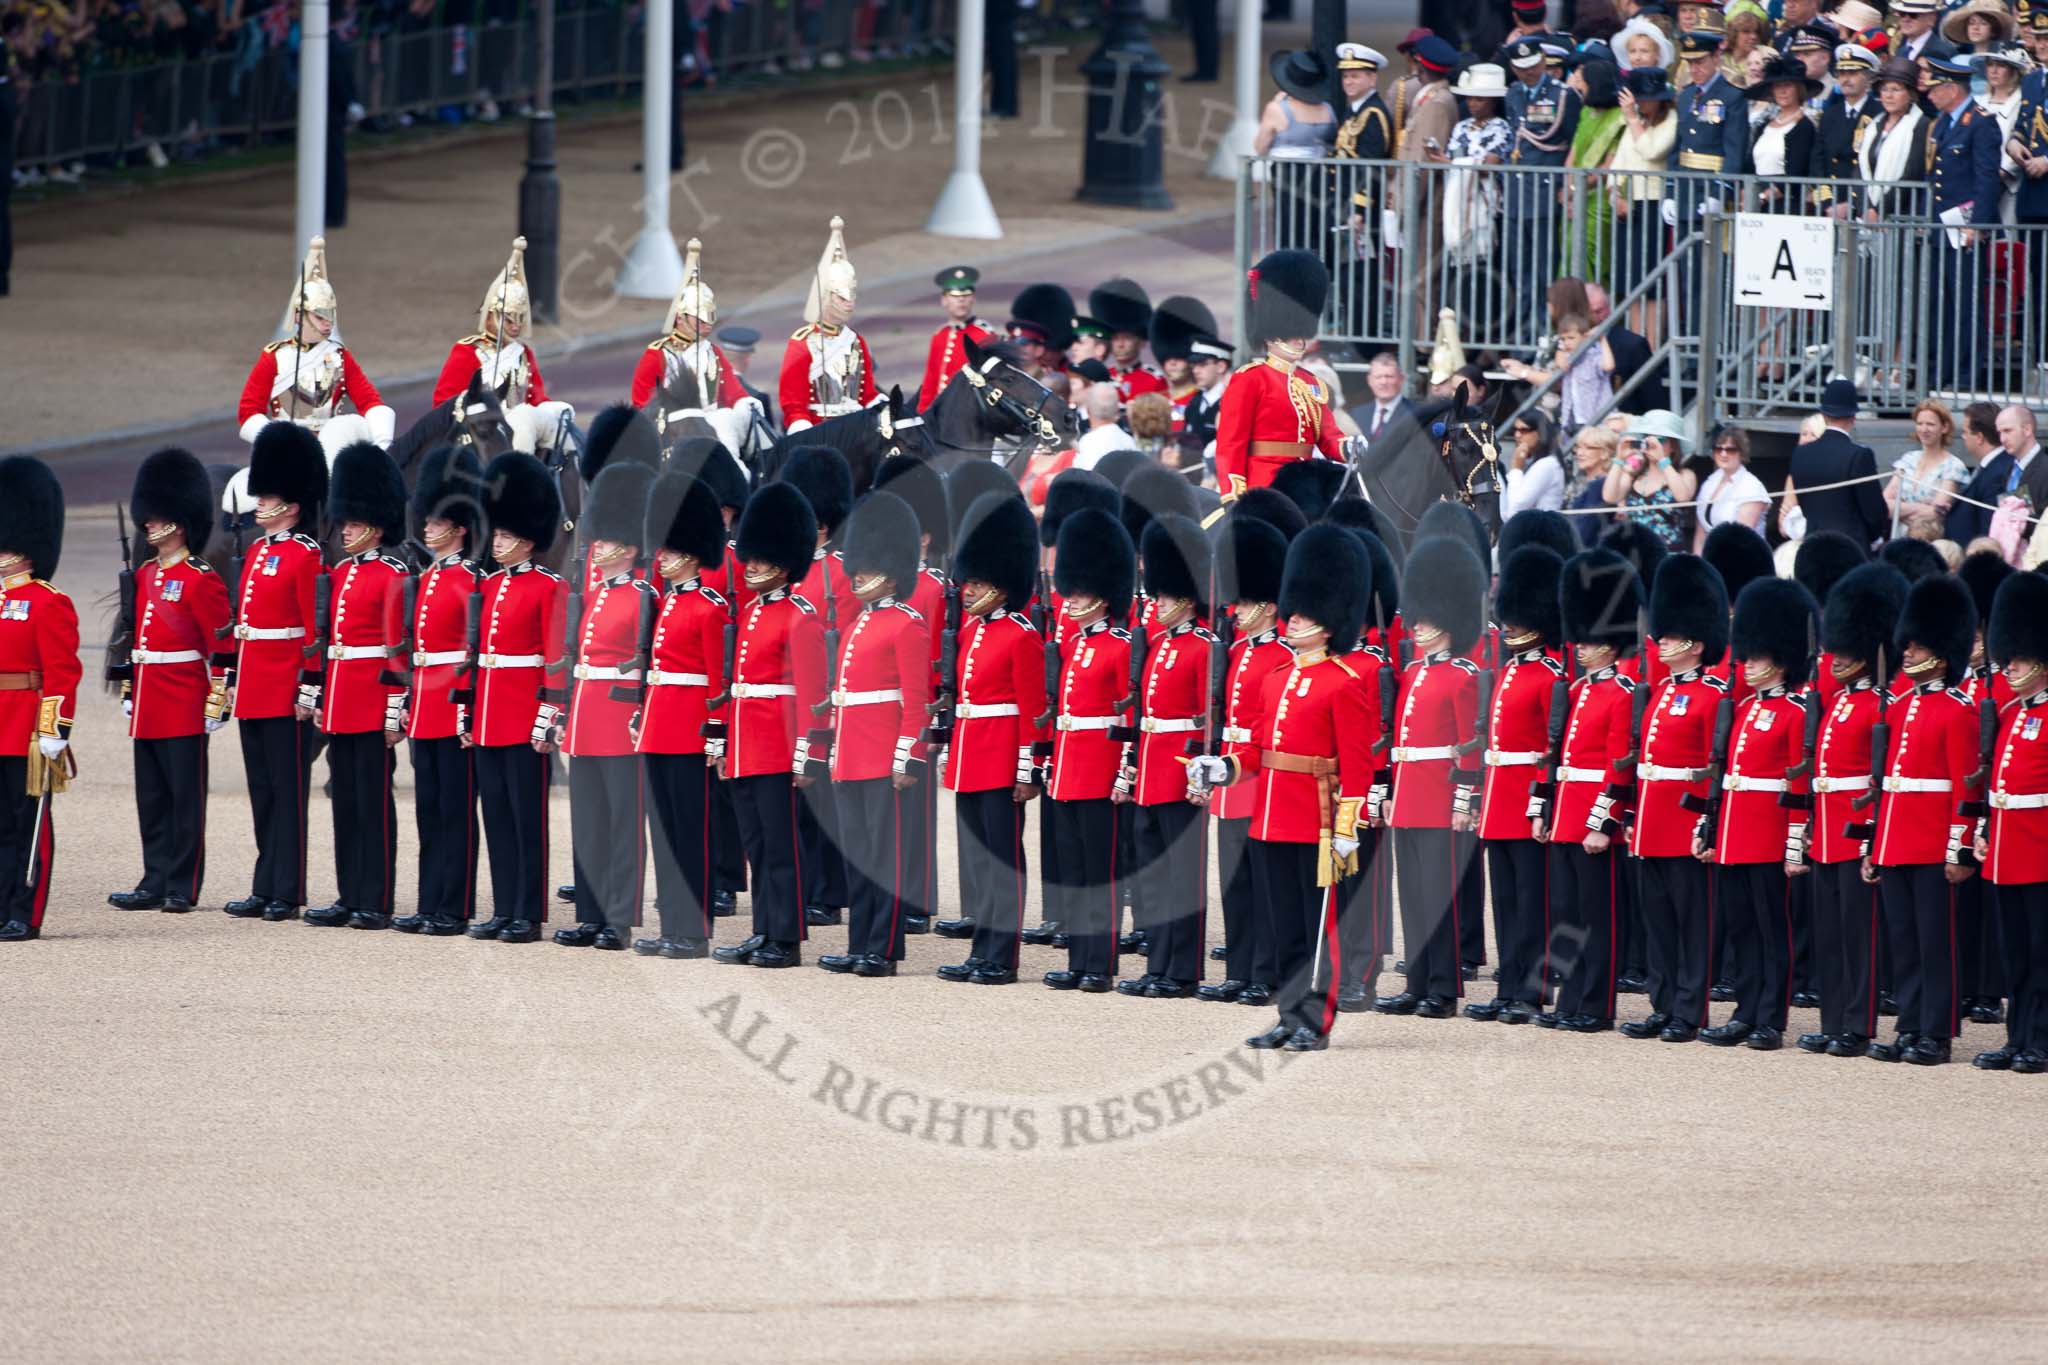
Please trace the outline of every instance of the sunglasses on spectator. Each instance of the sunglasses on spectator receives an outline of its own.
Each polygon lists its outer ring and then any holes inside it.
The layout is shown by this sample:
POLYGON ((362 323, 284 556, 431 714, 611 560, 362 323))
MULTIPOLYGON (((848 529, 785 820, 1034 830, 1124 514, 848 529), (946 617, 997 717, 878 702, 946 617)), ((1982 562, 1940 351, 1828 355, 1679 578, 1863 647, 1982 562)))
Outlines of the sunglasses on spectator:
POLYGON ((1737 445, 1730 443, 1725 443, 1721 444, 1716 444, 1713 448, 1714 452, 1718 453, 1722 452, 1739 453, 1741 448, 1737 445))

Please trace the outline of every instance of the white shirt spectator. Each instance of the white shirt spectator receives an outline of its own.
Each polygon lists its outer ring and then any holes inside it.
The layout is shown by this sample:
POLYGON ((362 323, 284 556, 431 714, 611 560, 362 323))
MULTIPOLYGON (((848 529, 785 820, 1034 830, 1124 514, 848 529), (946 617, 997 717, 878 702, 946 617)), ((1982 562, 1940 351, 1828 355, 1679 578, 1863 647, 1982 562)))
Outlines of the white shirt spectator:
POLYGON ((1077 442, 1073 467, 1091 471, 1107 455, 1117 450, 1136 449, 1136 444, 1131 435, 1118 424, 1091 427, 1077 442))
POLYGON ((1702 484, 1698 492, 1700 517, 1709 528, 1737 519, 1737 512, 1743 506, 1754 503, 1768 510, 1770 502, 1768 491, 1760 480, 1746 468, 1737 469, 1731 479, 1718 467, 1702 484))
POLYGON ((1564 505, 1565 481, 1562 463, 1552 455, 1536 459, 1528 468, 1510 468, 1506 477, 1506 491, 1502 513, 1503 519, 1522 511, 1534 509, 1558 510, 1564 505))

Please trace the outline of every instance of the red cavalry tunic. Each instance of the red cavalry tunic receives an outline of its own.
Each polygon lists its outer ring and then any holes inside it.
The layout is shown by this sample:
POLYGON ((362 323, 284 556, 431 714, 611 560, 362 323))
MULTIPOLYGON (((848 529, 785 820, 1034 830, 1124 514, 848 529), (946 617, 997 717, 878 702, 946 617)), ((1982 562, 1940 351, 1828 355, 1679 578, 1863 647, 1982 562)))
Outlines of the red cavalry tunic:
POLYGON ((1201 730, 1207 707, 1211 651, 1218 645, 1217 638, 1190 620, 1170 628, 1150 651, 1145 664, 1138 740, 1134 748, 1136 779, 1133 794, 1138 805, 1154 805, 1185 801, 1187 793, 1187 739, 1201 730))
POLYGON ((182 553, 174 563, 151 560, 136 570, 136 624, 131 658, 134 666, 129 698, 133 705, 128 734, 134 739, 162 739, 202 734, 206 703, 216 676, 209 668, 214 644, 231 617, 226 591, 218 575, 203 561, 182 553))
POLYGON ((945 786, 956 792, 975 792, 1032 782, 1034 775, 1033 745, 1046 733, 1033 722, 1046 711, 1043 641, 1024 614, 1004 611, 963 623, 958 647, 960 681, 946 763, 945 786))
POLYGON ((403 585, 410 572, 404 562, 376 550, 342 560, 332 571, 331 625, 320 716, 321 730, 332 735, 385 730, 391 700, 404 692, 403 686, 383 681, 392 664, 391 651, 402 638, 403 585))
MULTIPOLYGON (((1255 770, 1259 740, 1255 730, 1266 680, 1277 670, 1285 670, 1293 663, 1293 654, 1274 629, 1234 641, 1228 679, 1225 727, 1221 738, 1223 755, 1255 770)), ((1209 807, 1218 818, 1248 819, 1254 815, 1261 785, 1257 779, 1223 787, 1209 807)))
POLYGON ((1790 770, 1802 762, 1804 710, 1801 700, 1782 687, 1770 687, 1739 705, 1724 777, 1714 857, 1719 865, 1785 862, 1789 830, 1808 822, 1805 798, 1811 793, 1808 777, 1789 777, 1790 770))
POLYGON ((928 345, 928 356, 917 401, 919 412, 928 409, 953 376, 967 364, 967 349, 962 336, 970 338, 978 345, 987 345, 995 336, 985 321, 977 317, 961 323, 947 322, 933 334, 928 345))
POLYGON ((651 616, 656 610, 655 589, 644 580, 622 572, 606 578, 586 607, 578 638, 578 656, 571 675, 574 681, 564 748, 571 757, 622 756, 636 752, 629 725, 637 707, 636 698, 612 696, 614 687, 634 693, 645 667, 629 667, 638 656, 643 608, 651 616))
POLYGON ((811 603, 783 586, 757 598, 742 614, 734 665, 729 745, 726 757, 726 776, 733 778, 790 772, 797 757, 797 740, 812 730, 813 708, 823 699, 825 664, 821 622, 811 603))
POLYGON ((1935 683, 1923 684, 1892 702, 1888 719, 1892 736, 1871 859, 1879 866, 1944 863, 1949 844, 1964 825, 1963 805, 1972 799, 1966 782, 1978 767, 1978 712, 1962 690, 1935 683))
POLYGON ((1572 684, 1574 698, 1558 772, 1558 793, 1549 836, 1551 842, 1579 843, 1591 833, 1617 834, 1626 821, 1624 809, 1632 781, 1624 761, 1632 754, 1631 740, 1633 679, 1610 666, 1583 676, 1572 684))
POLYGON ((68 736, 74 717, 80 675, 78 615, 71 598, 48 582, 23 571, 0 582, 0 673, 22 675, 25 685, 0 691, 0 755, 25 756, 40 734, 68 736), (45 708, 53 712, 49 727, 42 724, 45 708))
POLYGON ((749 395, 722 351, 712 342, 686 343, 675 337, 664 337, 650 344, 641 354, 635 368, 630 390, 632 405, 638 409, 646 407, 671 373, 678 369, 687 369, 697 382, 696 407, 731 407, 749 395), (708 362, 714 373, 715 386, 711 393, 704 392, 703 365, 708 362))
MULTIPOLYGON (((360 414, 385 403, 348 349, 337 344, 333 348, 339 359, 338 393, 319 409, 303 401, 294 405, 289 384, 292 368, 287 364, 285 386, 279 387, 278 353, 296 343, 284 340, 264 349, 251 369, 239 401, 236 420, 238 427, 257 415, 278 419, 332 416, 338 409, 341 396, 360 414)), ((320 350, 319 343, 308 350, 320 350)))
POLYGON ((1284 464, 1318 455, 1331 460, 1342 460, 1341 439, 1330 408, 1331 396, 1318 380, 1304 371, 1267 358, 1240 368, 1229 382, 1219 406, 1215 442, 1215 464, 1219 486, 1227 500, 1251 488, 1269 485, 1284 464))
POLYGON ((823 382, 825 374, 837 377, 842 391, 837 402, 864 406, 879 393, 866 340, 850 328, 829 329, 820 324, 808 324, 793 334, 786 348, 779 379, 778 397, 787 427, 801 420, 813 424, 832 414, 820 409, 830 399, 823 382))
POLYGON ((1453 811, 1453 787, 1477 785, 1481 759, 1477 751, 1458 756, 1454 748, 1476 733, 1479 667, 1470 660, 1439 651, 1410 665, 1404 680, 1391 759, 1395 769, 1389 825, 1405 828, 1449 828, 1453 811))
POLYGON ((530 743, 548 673, 562 668, 567 586, 561 577, 530 559, 488 575, 479 590, 482 596, 475 716, 470 729, 478 745, 504 746, 530 743))
POLYGON ((480 576, 476 565, 456 552, 438 559, 422 576, 416 597, 411 635, 414 643, 412 684, 407 729, 408 737, 415 739, 446 739, 458 735, 458 708, 453 694, 463 685, 464 667, 468 659, 467 604, 478 588, 480 576))
POLYGON ((855 620, 842 645, 833 703, 834 736, 829 767, 834 780, 869 780, 910 772, 924 761, 922 738, 931 693, 930 634, 924 617, 907 604, 887 596, 868 605, 855 620))
MULTIPOLYGON (((695 578, 673 586, 664 594, 653 637, 653 665, 640 715, 638 753, 699 754, 706 752, 706 726, 714 722, 723 727, 729 703, 712 708, 707 703, 723 690, 723 629, 729 617, 727 599, 695 578)), ((722 727, 712 734, 722 739, 722 727)))
POLYGON ((1346 660, 1320 651, 1294 657, 1287 667, 1268 672, 1260 690, 1256 716, 1248 716, 1256 742, 1231 759, 1234 784, 1260 774, 1249 837, 1267 842, 1316 844, 1333 827, 1338 801, 1362 803, 1374 777, 1373 745, 1377 727, 1357 682, 1357 675, 1346 660), (1335 771, 1326 775, 1276 765, 1274 759, 1331 761, 1335 771))
POLYGON ((1727 691, 1723 677, 1699 668, 1672 675, 1654 686, 1645 717, 1640 760, 1635 772, 1636 794, 1631 849, 1642 857, 1691 857, 1700 816, 1695 813, 1706 802, 1715 715, 1727 691))
MULTIPOLYGON (((437 380, 429 406, 438 407, 456 395, 466 392, 471 380, 481 368, 482 362, 477 347, 486 340, 480 336, 470 336, 454 343, 437 380)), ((531 347, 522 342, 518 345, 524 352, 527 386, 521 402, 536 405, 548 401, 536 357, 531 347)))
POLYGON ((1121 763, 1123 745, 1110 735, 1118 720, 1115 708, 1128 695, 1131 635, 1103 618, 1068 636, 1064 641, 1059 703, 1047 789, 1049 798, 1065 801, 1109 799, 1121 763))
POLYGON ((306 652, 316 635, 316 580, 323 571, 321 548, 315 540, 292 529, 263 536, 244 557, 236 635, 237 641, 234 714, 246 720, 292 716, 300 683, 318 681, 318 660, 309 661, 306 652))
POLYGON ((2048 882, 2048 692, 2043 690, 2007 708, 1993 764, 1989 796, 1988 839, 1990 857, 1984 865, 1985 879, 2000 886, 2048 882))
POLYGON ((1871 790, 1872 781, 1871 747, 1874 727, 1885 707, 1872 679, 1866 676, 1838 689, 1822 720, 1816 747, 1813 787, 1815 806, 1810 838, 1809 860, 1827 865, 1860 860, 1868 842, 1862 829, 1851 831, 1851 827, 1870 823, 1855 802, 1871 790))
POLYGON ((1478 835, 1490 840, 1530 839, 1532 834, 1528 808, 1532 786, 1540 779, 1548 745, 1547 729, 1550 699, 1554 686, 1565 678, 1565 670, 1542 649, 1529 649, 1513 656, 1502 671, 1492 701, 1487 731, 1490 743, 1484 754, 1485 768, 1478 835))

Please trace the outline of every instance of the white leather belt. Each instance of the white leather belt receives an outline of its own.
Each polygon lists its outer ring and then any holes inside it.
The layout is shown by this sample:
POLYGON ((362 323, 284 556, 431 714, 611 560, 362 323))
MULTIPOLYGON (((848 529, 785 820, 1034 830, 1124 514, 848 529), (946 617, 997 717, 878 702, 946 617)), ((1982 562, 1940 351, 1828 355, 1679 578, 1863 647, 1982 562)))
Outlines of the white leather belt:
POLYGON ((579 664, 572 669, 574 678, 580 681, 638 681, 641 675, 641 669, 622 669, 615 666, 595 666, 579 664))
POLYGON ((345 661, 384 657, 389 653, 384 646, 356 646, 330 645, 327 650, 327 658, 332 661, 345 661))
POLYGON ((1557 772, 1557 780, 1568 783, 1605 782, 1607 775, 1606 769, 1596 769, 1569 767, 1560 767, 1557 772))
POLYGON ((1157 718, 1148 716, 1141 719, 1139 728, 1144 733, 1181 733, 1194 731, 1199 728, 1201 722, 1192 718, 1157 718))
POLYGON ((164 664, 202 661, 204 655, 198 650, 159 651, 132 649, 129 654, 132 662, 147 664, 164 664))
POLYGON ((702 673, 680 672, 671 672, 655 669, 649 673, 647 680, 649 686, 693 686, 708 687, 710 682, 708 675, 702 673))
POLYGON ((1690 782, 1701 780, 1708 776, 1708 768, 1669 767, 1660 765, 1644 764, 1638 770, 1639 779, 1659 781, 1690 782))
POLYGON ((2048 793, 2038 793, 2020 794, 1995 791, 1989 797, 1989 804, 1996 809, 2007 810, 2037 809, 2048 807, 2048 793))
POLYGON ((1833 777, 1823 776, 1814 778, 1813 789, 1818 794, 1824 794, 1867 791, 1872 781, 1870 774, 1866 774, 1833 777))
POLYGON ((989 718, 1015 716, 1019 715, 1019 708, 1015 703, 981 704, 961 703, 955 707, 954 714, 957 719, 989 718))
POLYGON ((831 705, 842 708, 902 701, 902 692, 899 688, 864 691, 836 691, 831 694, 831 705))
POLYGON ((1222 741, 1228 743, 1251 743, 1253 738, 1252 733, 1248 728, 1239 726, 1226 726, 1222 732, 1222 741))
POLYGON ((1781 793, 1786 791, 1788 785, 1786 779, 1769 779, 1746 776, 1732 773, 1723 775, 1722 786, 1723 791, 1747 791, 1769 793, 1781 793))
POLYGON ((236 625, 234 632, 235 638, 243 640, 283 640, 304 638, 307 633, 303 626, 275 628, 257 628, 244 625, 236 625))
POLYGON ((1457 756, 1455 746, 1445 745, 1441 746, 1417 747, 1395 746, 1391 752, 1392 761, 1398 763, 1403 762, 1451 759, 1457 756))
POLYGON ((488 670, 493 669, 539 667, 544 663, 543 655, 538 654, 506 655, 485 653, 478 656, 477 667, 488 670))
POLYGON ((1888 793, 1939 792, 1951 792, 1953 783, 1948 779, 1928 779, 1887 776, 1883 779, 1882 790, 1888 793))
POLYGON ((1491 767, 1536 765, 1541 763, 1546 755, 1541 752, 1499 751, 1488 749, 1484 754, 1484 765, 1491 767))
POLYGON ((1117 716, 1074 716, 1062 714, 1056 719, 1056 729, 1067 732, 1108 730, 1117 724, 1117 716))
POLYGON ((757 684, 735 683, 731 690, 732 696, 739 699, 754 699, 784 697, 795 697, 795 688, 791 684, 757 684))
POLYGON ((453 650, 451 651, 417 651, 410 657, 414 667, 427 667, 452 664, 463 664, 469 657, 466 650, 453 650))

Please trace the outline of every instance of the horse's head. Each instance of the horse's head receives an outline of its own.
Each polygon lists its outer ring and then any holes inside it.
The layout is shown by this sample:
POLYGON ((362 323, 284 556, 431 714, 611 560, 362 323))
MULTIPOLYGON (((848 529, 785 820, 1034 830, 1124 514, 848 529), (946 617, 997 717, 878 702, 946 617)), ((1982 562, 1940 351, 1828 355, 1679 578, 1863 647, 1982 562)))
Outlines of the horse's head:
POLYGON ((1452 405, 1434 428, 1442 461, 1455 483, 1457 499, 1481 513, 1491 533, 1499 530, 1499 500, 1504 490, 1499 465, 1499 447, 1493 424, 1468 402, 1468 387, 1461 382, 1454 392, 1452 405))
POLYGON ((473 446, 481 462, 486 462, 497 455, 516 449, 532 452, 535 447, 534 432, 509 416, 495 389, 485 383, 480 369, 472 377, 464 393, 455 398, 453 444, 473 446))
POLYGON ((968 362, 954 382, 970 385, 992 419, 983 422, 990 435, 1000 438, 1013 437, 1027 438, 1042 448, 1053 449, 1078 438, 1081 433, 1080 419, 1072 408, 1023 368, 1018 351, 1004 342, 978 343, 968 336, 965 340, 968 362))

